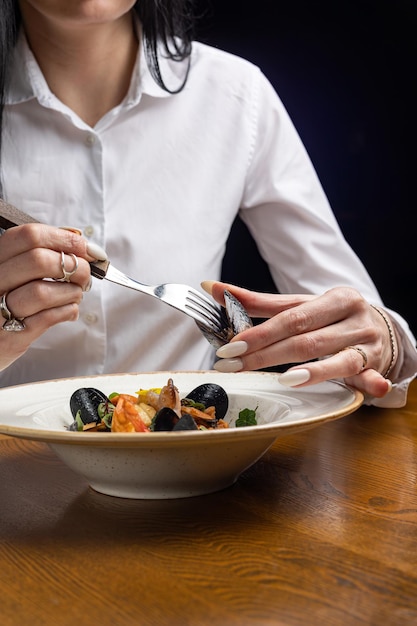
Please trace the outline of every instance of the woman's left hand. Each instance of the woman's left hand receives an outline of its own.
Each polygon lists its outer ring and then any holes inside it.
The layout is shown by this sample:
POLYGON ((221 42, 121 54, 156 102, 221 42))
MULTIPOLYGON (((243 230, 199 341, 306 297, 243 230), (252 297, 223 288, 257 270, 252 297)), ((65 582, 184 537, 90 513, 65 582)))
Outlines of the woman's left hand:
POLYGON ((220 359, 215 365, 215 369, 225 372, 263 369, 274 366, 293 363, 301 364, 290 368, 280 376, 280 382, 289 386, 304 386, 335 378, 344 378, 346 382, 366 394, 376 397, 383 397, 392 387, 391 381, 381 375, 393 364, 392 341, 387 324, 382 315, 362 297, 358 291, 350 287, 339 287, 331 289, 320 296, 293 294, 288 295, 259 293, 218 282, 206 281, 202 285, 220 304, 224 304, 223 293, 226 288, 240 301, 250 316, 254 318, 268 318, 264 322, 240 333, 216 352, 220 359))

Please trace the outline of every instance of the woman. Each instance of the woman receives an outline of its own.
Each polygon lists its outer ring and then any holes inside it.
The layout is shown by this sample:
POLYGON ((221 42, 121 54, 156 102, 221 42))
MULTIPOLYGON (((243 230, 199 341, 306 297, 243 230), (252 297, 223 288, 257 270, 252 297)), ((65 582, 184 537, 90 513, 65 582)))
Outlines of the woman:
MULTIPOLYGON (((411 333, 402 317, 385 309, 370 278, 340 232, 312 166, 280 100, 259 70, 244 60, 191 41, 191 22, 187 0, 150 1, 105 0, 23 0, 2 3, 2 57, 4 97, 1 167, 4 199, 49 226, 27 225, 10 229, 0 237, 0 289, 3 317, 24 321, 24 332, 0 332, 0 385, 59 377, 125 371, 211 368, 214 352, 190 319, 153 299, 104 282, 90 280, 88 260, 108 256, 115 266, 145 283, 180 282, 197 287, 206 277, 218 279, 229 230, 238 211, 252 232, 282 295, 268 296, 228 286, 252 315, 271 319, 243 333, 218 351, 217 369, 236 371, 289 363, 301 363, 280 376, 283 383, 294 387, 340 376, 369 396, 369 401, 389 406, 405 404, 408 383, 416 373, 417 355, 411 333), (78 227, 84 236, 64 227, 78 227)), ((203 285, 221 303, 224 285, 210 281, 203 285)))

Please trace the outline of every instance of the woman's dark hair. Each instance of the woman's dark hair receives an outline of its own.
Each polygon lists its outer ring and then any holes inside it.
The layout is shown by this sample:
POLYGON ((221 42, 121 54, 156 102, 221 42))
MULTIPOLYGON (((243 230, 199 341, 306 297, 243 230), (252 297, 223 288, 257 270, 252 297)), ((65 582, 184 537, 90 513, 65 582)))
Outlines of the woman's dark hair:
MULTIPOLYGON (((158 54, 158 47, 162 45, 162 53, 174 61, 182 61, 190 57, 194 23, 192 8, 193 0, 137 0, 134 6, 134 10, 138 15, 141 23, 146 59, 151 73, 154 79, 163 89, 172 93, 179 92, 184 86, 188 76, 189 62, 182 83, 175 89, 169 89, 165 84, 160 69, 158 54)), ((1 150, 1 141, 4 101, 12 55, 21 21, 17 0, 0 0, 0 152, 1 150)))
POLYGON ((17 3, 13 0, 3 0, 0 9, 0 152, 1 150, 2 126, 5 95, 8 76, 10 68, 12 52, 15 44, 20 17, 17 3))
POLYGON ((167 57, 175 61, 181 61, 190 57, 192 39, 194 32, 194 24, 192 6, 194 0, 137 0, 134 9, 138 15, 141 23, 146 57, 150 71, 155 81, 164 89, 172 93, 179 92, 184 86, 188 76, 189 62, 183 81, 177 89, 173 90, 168 89, 164 82, 160 69, 158 55, 158 42, 160 42, 167 57))

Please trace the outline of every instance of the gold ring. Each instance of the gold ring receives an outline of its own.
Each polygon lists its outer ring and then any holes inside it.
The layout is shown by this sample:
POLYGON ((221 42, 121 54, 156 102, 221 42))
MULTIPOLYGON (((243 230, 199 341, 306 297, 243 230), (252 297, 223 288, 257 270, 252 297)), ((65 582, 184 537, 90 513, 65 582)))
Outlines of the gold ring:
POLYGON ((62 278, 54 279, 57 282, 70 282, 71 277, 74 275, 78 268, 78 260, 76 256, 72 253, 69 254, 72 258, 74 262, 74 266, 72 270, 71 271, 67 271, 65 267, 65 257, 64 252, 61 252, 61 268, 63 272, 63 274, 62 278))
POLYGON ((365 368, 367 366, 368 360, 367 356, 365 352, 362 348, 354 346, 348 346, 344 348, 339 352, 341 352, 347 350, 352 349, 359 353, 363 359, 363 363, 360 372, 362 372, 365 368))
POLYGON ((6 320, 2 327, 3 330, 11 332, 17 332, 21 331, 25 329, 25 325, 22 319, 15 318, 10 310, 7 305, 6 300, 7 292, 2 295, 0 302, 0 310, 2 317, 6 320))

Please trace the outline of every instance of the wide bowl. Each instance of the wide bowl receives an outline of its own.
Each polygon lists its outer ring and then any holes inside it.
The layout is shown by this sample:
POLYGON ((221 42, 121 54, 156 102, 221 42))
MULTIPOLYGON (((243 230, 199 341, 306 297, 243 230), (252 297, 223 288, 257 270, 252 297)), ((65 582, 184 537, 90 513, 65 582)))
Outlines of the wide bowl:
POLYGON ((268 372, 248 372, 233 374, 224 374, 213 371, 192 372, 158 372, 70 378, 11 387, 0 390, 0 432, 7 435, 46 442, 65 463, 75 472, 82 475, 94 490, 108 495, 129 498, 158 499, 190 497, 209 493, 231 486, 243 471, 257 461, 278 437, 300 429, 308 428, 351 413, 361 405, 363 398, 361 393, 337 381, 331 381, 299 389, 288 389, 279 384, 276 374, 268 372), (202 383, 214 382, 223 386, 229 396, 229 409, 225 419, 231 425, 227 429, 203 431, 124 433, 71 432, 67 429, 72 420, 69 404, 70 395, 79 387, 93 386, 108 394, 114 392, 134 394, 136 390, 162 386, 172 377, 182 397, 202 383), (257 409, 257 425, 237 428, 234 422, 243 408, 257 409))

